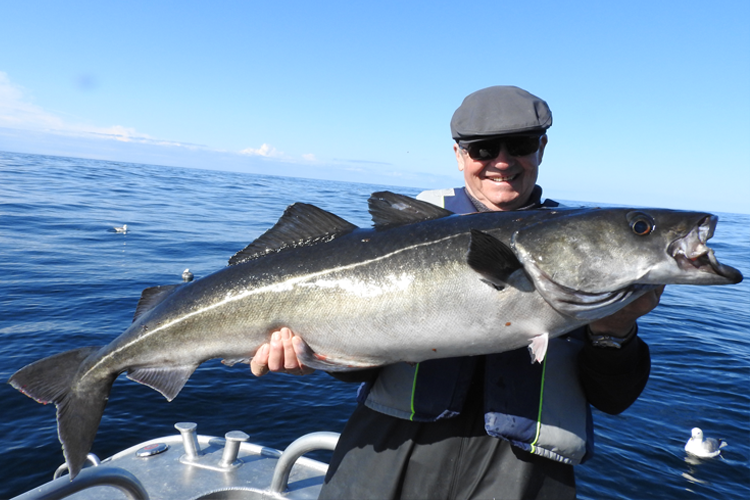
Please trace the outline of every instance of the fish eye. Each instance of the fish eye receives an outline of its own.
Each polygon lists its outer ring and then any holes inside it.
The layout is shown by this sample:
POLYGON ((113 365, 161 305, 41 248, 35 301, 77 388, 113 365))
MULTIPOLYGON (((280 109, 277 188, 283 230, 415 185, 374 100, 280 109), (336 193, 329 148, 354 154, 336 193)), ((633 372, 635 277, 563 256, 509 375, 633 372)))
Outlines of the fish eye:
POLYGON ((643 220, 636 220, 631 226, 635 234, 640 235, 645 235, 651 232, 652 226, 647 221, 643 220))
POLYGON ((632 230, 637 236, 644 236, 649 234, 655 229, 655 223, 652 217, 642 212, 630 212, 628 216, 629 223, 632 230))

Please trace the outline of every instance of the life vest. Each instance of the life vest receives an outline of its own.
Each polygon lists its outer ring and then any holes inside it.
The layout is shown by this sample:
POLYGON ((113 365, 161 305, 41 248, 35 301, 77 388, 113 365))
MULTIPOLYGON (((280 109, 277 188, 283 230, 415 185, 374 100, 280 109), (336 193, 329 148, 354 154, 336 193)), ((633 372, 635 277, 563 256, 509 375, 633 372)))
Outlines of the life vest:
MULTIPOLYGON (((556 461, 575 465, 593 456, 593 423, 590 407, 578 382, 577 357, 584 344, 584 329, 579 329, 565 336, 551 339, 544 362, 531 364, 527 348, 484 356, 484 411, 485 429, 488 435, 507 440, 515 446, 556 461)), ((430 360, 416 364, 399 363, 382 368, 374 381, 360 386, 358 400, 373 410, 395 417, 415 421, 429 422, 458 415, 462 410, 479 358, 475 356, 430 360)), ((463 188, 422 192, 417 198, 461 214, 477 211, 463 188)), ((552 200, 541 202, 541 188, 536 186, 530 202, 525 209, 560 206, 552 200)))

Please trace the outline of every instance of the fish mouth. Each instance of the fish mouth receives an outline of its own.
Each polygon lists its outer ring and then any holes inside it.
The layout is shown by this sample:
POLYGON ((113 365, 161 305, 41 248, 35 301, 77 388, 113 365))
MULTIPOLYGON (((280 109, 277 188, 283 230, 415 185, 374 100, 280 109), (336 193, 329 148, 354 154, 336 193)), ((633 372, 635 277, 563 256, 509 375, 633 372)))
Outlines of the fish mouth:
POLYGON ((696 271, 714 274, 724 277, 732 283, 738 283, 742 281, 743 277, 740 271, 732 267, 718 262, 712 249, 707 246, 707 242, 713 235, 718 219, 716 215, 708 215, 701 220, 688 234, 672 242, 667 249, 668 254, 673 258, 681 269, 687 271, 696 271))

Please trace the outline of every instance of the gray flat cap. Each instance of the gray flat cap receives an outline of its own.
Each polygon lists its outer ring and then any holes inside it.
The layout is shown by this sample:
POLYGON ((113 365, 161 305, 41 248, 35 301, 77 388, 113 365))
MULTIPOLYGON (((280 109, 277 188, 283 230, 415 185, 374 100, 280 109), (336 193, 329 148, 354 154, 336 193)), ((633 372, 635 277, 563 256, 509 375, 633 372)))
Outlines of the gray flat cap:
POLYGON ((453 140, 469 143, 474 142, 497 136, 533 132, 542 133, 552 125, 552 114, 546 102, 524 90, 514 86, 493 86, 475 92, 467 96, 452 117, 450 124, 453 140))

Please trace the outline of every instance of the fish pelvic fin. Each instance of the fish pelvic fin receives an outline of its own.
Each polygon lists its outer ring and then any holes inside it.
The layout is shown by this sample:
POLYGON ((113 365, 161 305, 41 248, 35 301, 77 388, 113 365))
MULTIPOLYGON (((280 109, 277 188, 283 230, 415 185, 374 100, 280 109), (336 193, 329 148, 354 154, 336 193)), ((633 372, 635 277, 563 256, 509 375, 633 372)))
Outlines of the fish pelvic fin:
POLYGON ((172 401, 179 393, 195 370, 198 365, 181 366, 141 367, 128 369, 127 377, 132 380, 147 386, 161 393, 168 401, 172 401))
POLYGON ((529 352, 531 359, 532 364, 535 362, 541 363, 545 358, 549 343, 549 337, 547 333, 532 338, 528 347, 529 352))
POLYGON ((12 386, 28 396, 43 404, 54 403, 57 408, 58 433, 72 481, 82 468, 93 443, 116 374, 103 378, 100 382, 82 387, 78 383, 78 372, 81 365, 89 356, 99 351, 101 347, 84 347, 48 357, 26 366, 11 376, 9 382, 12 386))
POLYGON ((303 348, 302 353, 298 352, 297 355, 302 364, 313 369, 329 372, 338 372, 358 370, 379 366, 381 364, 372 360, 357 358, 348 358, 322 355, 312 350, 307 343, 303 342, 303 348))

